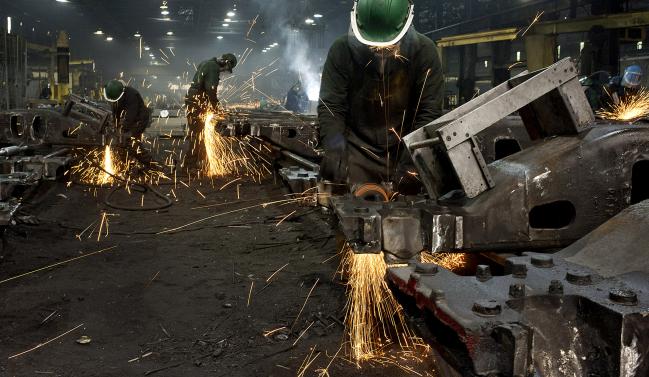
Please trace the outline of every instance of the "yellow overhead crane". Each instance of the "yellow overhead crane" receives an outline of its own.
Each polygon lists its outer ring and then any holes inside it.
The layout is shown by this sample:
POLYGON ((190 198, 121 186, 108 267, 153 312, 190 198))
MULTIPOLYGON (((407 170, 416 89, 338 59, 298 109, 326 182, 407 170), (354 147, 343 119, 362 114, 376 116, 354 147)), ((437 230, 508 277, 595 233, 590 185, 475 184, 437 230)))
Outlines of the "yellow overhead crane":
POLYGON ((520 38, 524 38, 527 57, 527 66, 530 71, 538 70, 556 63, 556 37, 560 34, 587 32, 594 27, 599 26, 605 29, 629 29, 626 40, 636 40, 640 41, 644 39, 644 29, 632 29, 649 25, 649 12, 633 12, 566 20, 552 21, 536 23, 527 30, 518 28, 507 28, 481 32, 450 36, 435 41, 442 51, 446 47, 460 46, 501 41, 510 41, 520 38))

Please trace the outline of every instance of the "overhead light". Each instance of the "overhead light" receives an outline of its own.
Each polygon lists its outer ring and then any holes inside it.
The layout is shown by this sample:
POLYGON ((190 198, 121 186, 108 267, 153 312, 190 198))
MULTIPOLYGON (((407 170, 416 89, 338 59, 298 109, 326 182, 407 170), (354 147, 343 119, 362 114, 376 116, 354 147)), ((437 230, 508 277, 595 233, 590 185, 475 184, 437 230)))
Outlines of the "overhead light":
POLYGON ((167 2, 168 1, 163 1, 161 7, 160 5, 160 9, 168 9, 167 2))
POLYGON ((225 18, 224 21, 226 22, 230 22, 233 21, 229 18, 225 18))
POLYGON ((221 40, 222 38, 223 40, 223 36, 219 35, 218 37, 217 35, 217 39, 221 40))
POLYGON ((307 18, 305 21, 306 24, 313 24, 314 22, 314 20, 310 18, 307 18))
POLYGON ((7 33, 10 34, 11 34, 12 28, 12 21, 11 17, 7 17, 7 33))
POLYGON ((65 3, 69 3, 69 0, 56 0, 56 2, 65 3))
POLYGON ((230 25, 227 23, 223 23, 222 25, 223 27, 227 27, 230 25))
POLYGON ((107 38, 106 36, 106 41, 110 42, 113 41, 113 37, 109 36, 107 38))
POLYGON ((229 17, 233 17, 235 16, 235 12, 233 11, 229 11, 228 13, 227 11, 227 16, 229 17))
POLYGON ((262 53, 266 53, 268 51, 264 49, 263 51, 262 49, 262 53))
POLYGON ((278 46, 278 43, 276 42, 271 45, 274 47, 278 46))
POLYGON ((317 13, 312 16, 315 18, 321 18, 324 16, 321 14, 317 13))
POLYGON ((93 33, 96 35, 102 35, 105 33, 100 29, 99 29, 93 33))
POLYGON ((134 35, 134 37, 139 38, 141 37, 141 34, 138 32, 137 31, 134 35))
POLYGON ((162 15, 166 16, 170 14, 171 13, 167 10, 162 10, 161 13, 162 15))
POLYGON ((150 47, 146 46, 144 48, 145 51, 149 51, 150 49, 150 47))
POLYGON ((173 31, 169 31, 166 33, 169 37, 170 36, 174 35, 173 31))

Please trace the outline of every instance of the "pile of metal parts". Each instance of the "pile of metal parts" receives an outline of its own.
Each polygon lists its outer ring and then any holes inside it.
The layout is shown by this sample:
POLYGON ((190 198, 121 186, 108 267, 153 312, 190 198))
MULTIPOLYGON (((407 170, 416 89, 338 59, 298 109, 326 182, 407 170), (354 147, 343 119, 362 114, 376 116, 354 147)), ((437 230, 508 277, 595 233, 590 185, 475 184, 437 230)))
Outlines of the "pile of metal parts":
POLYGON ((390 261, 408 263, 410 267, 390 268, 387 277, 431 343, 447 358, 459 374, 470 376, 649 376, 649 252, 646 232, 649 217, 649 125, 597 122, 577 79, 577 69, 568 58, 538 72, 523 73, 404 138, 427 194, 384 203, 364 201, 352 195, 331 199, 347 241, 357 253, 384 253, 390 261), (495 146, 494 140, 480 136, 498 128, 517 111, 527 135, 520 151, 510 150, 513 154, 485 153, 484 141, 495 146), (468 253, 480 261, 461 276, 437 265, 418 263, 421 251, 468 253))
POLYGON ((56 180, 62 178, 72 161, 68 154, 70 146, 100 146, 116 142, 117 134, 111 124, 112 111, 98 104, 87 101, 80 97, 72 95, 62 108, 44 108, 9 110, 0 113, 0 228, 4 231, 5 227, 10 224, 28 190, 35 188, 42 180, 56 180))

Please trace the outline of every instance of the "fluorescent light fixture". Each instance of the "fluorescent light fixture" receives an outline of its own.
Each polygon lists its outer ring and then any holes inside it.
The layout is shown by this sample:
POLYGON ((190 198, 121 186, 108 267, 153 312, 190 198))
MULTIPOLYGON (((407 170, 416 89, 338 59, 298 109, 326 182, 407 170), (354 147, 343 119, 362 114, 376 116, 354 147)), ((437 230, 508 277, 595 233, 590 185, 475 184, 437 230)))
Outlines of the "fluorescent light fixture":
POLYGON ((170 14, 171 13, 167 10, 162 10, 161 13, 162 15, 166 16, 170 14))
POLYGON ((232 21, 231 18, 226 18, 225 17, 224 22, 231 22, 232 21))
POLYGON ((218 38, 216 39, 222 40, 223 38, 224 37, 220 35, 216 37, 218 38))
POLYGON ((314 22, 314 20, 310 18, 307 18, 305 21, 306 24, 313 24, 314 22))
POLYGON ((142 36, 139 32, 136 32, 134 35, 134 37, 139 38, 142 36))
POLYGON ((65 3, 69 3, 69 0, 56 0, 56 2, 65 3))
POLYGON ((12 19, 11 17, 7 17, 7 33, 10 34, 12 30, 12 19))
POLYGON ((168 9, 167 2, 168 1, 163 1, 161 7, 160 5, 160 9, 168 9))
POLYGON ((113 37, 109 36, 107 38, 106 36, 106 41, 110 42, 113 41, 113 37))
POLYGON ((233 17, 235 16, 235 12, 233 11, 229 11, 228 13, 227 11, 227 16, 229 17, 233 17))
POLYGON ((169 31, 165 34, 169 36, 170 36, 174 35, 173 31, 169 31))
POLYGON ((227 23, 223 23, 222 25, 223 27, 227 27, 230 25, 227 23))
POLYGON ((317 13, 312 16, 315 18, 321 18, 324 16, 321 14, 317 13))
POLYGON ((146 46, 144 48, 145 51, 149 51, 150 49, 150 47, 146 46))
POLYGON ((105 33, 100 29, 99 29, 93 33, 96 35, 102 35, 105 33))
POLYGON ((278 46, 278 43, 276 42, 271 45, 274 47, 278 46))

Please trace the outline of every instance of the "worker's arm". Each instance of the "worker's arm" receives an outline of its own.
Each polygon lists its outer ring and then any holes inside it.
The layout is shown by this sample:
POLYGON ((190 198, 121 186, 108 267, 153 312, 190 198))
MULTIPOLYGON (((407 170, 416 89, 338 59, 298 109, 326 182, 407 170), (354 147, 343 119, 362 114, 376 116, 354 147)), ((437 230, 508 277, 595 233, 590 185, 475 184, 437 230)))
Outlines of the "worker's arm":
POLYGON ((349 50, 343 39, 338 39, 331 47, 323 69, 318 110, 318 119, 320 127, 320 138, 322 146, 326 149, 335 147, 344 142, 344 136, 346 129, 346 118, 349 110, 348 103, 348 88, 350 77, 349 71, 351 60, 349 54, 349 50))
POLYGON ((428 124, 441 116, 444 96, 444 80, 440 58, 437 48, 432 41, 426 39, 423 44, 418 61, 416 62, 417 76, 415 97, 418 102, 415 118, 415 129, 419 128, 428 124))
POLYGON ((219 102, 217 93, 218 87, 220 80, 220 72, 218 63, 208 64, 204 73, 203 82, 205 92, 207 95, 210 105, 212 109, 217 109, 219 102))
POLYGON ((346 132, 346 119, 349 111, 348 102, 348 91, 350 76, 351 58, 349 50, 344 39, 339 39, 331 46, 323 71, 318 108, 318 119, 320 127, 320 144, 325 153, 320 169, 323 178, 337 182, 343 182, 347 175, 347 162, 346 151, 347 147, 346 132))

